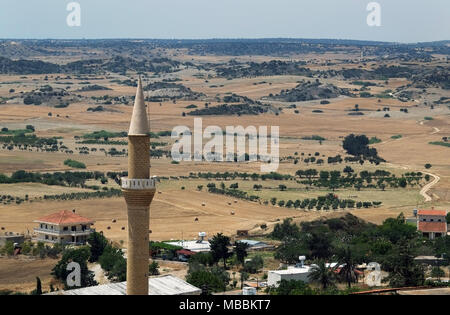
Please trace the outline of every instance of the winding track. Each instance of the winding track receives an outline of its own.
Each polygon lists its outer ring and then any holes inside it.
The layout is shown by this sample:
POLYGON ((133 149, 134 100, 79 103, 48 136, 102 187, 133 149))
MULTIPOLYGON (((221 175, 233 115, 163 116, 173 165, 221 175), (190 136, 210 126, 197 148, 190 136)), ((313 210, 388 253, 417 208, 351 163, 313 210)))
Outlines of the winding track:
MULTIPOLYGON (((433 177, 434 179, 423 187, 420 191, 420 195, 424 197, 424 202, 428 202, 432 201, 432 198, 428 193, 429 190, 440 181, 440 177, 438 175, 427 172, 423 172, 421 173, 427 174, 433 177)), ((398 165, 390 163, 387 164, 404 169, 410 169, 412 168, 408 165, 398 165)), ((398 141, 404 139, 404 137, 397 139, 390 139, 386 141, 380 143, 380 145, 393 141, 398 141)), ((430 133, 430 135, 436 134, 440 132, 440 129, 433 127, 433 132, 430 133)), ((424 121, 420 121, 419 123, 420 125, 424 125, 424 121)))
POLYGON ((432 182, 431 182, 427 184, 421 189, 420 194, 425 198, 425 202, 429 202, 432 201, 432 198, 429 194, 428 196, 428 191, 436 184, 439 182, 440 178, 439 176, 431 173, 426 172, 425 174, 427 174, 435 178, 434 179, 432 182))

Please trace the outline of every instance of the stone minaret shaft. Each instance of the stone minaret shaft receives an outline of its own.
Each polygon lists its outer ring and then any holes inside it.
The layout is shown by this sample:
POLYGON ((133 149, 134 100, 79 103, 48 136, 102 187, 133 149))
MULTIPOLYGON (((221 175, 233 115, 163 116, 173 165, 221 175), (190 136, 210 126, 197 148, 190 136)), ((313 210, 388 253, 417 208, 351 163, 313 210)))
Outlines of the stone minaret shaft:
POLYGON ((127 276, 127 295, 148 295, 149 251, 149 208, 155 192, 155 182, 150 177, 150 142, 148 121, 141 80, 139 80, 128 137, 129 142, 128 149, 128 178, 122 178, 122 189, 127 206, 128 222, 127 276))

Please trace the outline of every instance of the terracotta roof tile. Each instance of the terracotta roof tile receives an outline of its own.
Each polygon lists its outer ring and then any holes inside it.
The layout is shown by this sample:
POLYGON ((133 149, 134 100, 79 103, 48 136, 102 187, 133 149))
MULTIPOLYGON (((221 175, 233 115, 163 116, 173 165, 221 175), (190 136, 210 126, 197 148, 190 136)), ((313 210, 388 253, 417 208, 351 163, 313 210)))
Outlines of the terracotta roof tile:
POLYGON ((40 218, 34 221, 37 222, 42 222, 56 224, 63 224, 84 223, 92 223, 94 222, 90 219, 83 217, 72 212, 67 210, 63 210, 40 218))
POLYGON ((418 213, 418 215, 422 215, 441 216, 446 216, 447 212, 446 210, 419 210, 418 213))
POLYGON ((419 231, 424 232, 434 232, 443 233, 447 232, 447 223, 445 222, 419 222, 419 231))

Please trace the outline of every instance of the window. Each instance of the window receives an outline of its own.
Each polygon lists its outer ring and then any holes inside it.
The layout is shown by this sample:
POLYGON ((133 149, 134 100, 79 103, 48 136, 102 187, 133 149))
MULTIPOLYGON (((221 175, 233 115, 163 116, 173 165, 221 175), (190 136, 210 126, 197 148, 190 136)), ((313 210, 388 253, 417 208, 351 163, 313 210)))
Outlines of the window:
POLYGON ((63 231, 68 231, 68 227, 66 225, 64 228, 63 226, 63 231))
POLYGON ((71 231, 76 231, 76 226, 72 226, 71 229, 71 231))

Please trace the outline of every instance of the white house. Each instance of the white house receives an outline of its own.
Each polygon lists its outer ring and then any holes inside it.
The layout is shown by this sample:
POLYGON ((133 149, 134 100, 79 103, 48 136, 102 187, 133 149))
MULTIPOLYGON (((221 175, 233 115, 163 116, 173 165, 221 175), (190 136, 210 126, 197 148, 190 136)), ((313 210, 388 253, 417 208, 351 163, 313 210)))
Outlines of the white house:
POLYGON ((302 281, 306 283, 310 282, 309 281, 309 276, 311 272, 311 267, 309 266, 296 267, 292 266, 285 270, 274 270, 268 272, 268 280, 267 284, 270 286, 278 287, 281 280, 287 280, 287 281, 291 280, 302 281))
POLYGON ((71 211, 64 210, 59 212, 51 214, 33 221, 40 224, 38 227, 34 228, 34 231, 37 235, 36 240, 44 242, 77 245, 81 245, 85 244, 88 237, 94 230, 91 229, 91 225, 93 225, 94 221, 76 214, 71 211))
POLYGON ((198 241, 194 240, 192 241, 180 241, 166 242, 166 244, 181 247, 184 249, 194 252, 208 252, 211 250, 209 241, 199 240, 198 241))

